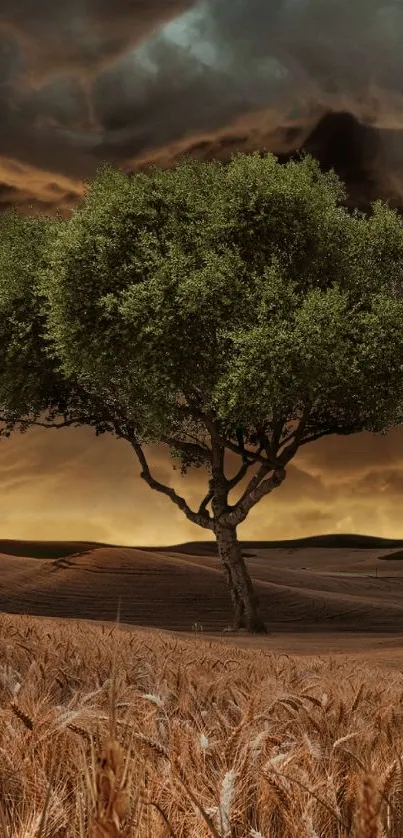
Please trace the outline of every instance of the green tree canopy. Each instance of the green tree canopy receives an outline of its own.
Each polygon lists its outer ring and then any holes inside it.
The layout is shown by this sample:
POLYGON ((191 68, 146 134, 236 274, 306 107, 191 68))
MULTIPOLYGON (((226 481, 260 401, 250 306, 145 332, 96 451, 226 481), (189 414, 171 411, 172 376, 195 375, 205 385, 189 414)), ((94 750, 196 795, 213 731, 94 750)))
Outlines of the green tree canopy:
POLYGON ((0 341, 1 353, 0 376, 0 436, 9 436, 14 428, 24 431, 34 424, 41 424, 43 418, 45 426, 52 426, 52 420, 64 417, 63 424, 91 424, 100 432, 104 431, 103 411, 97 413, 93 393, 90 399, 85 390, 70 376, 68 380, 59 369, 61 363, 49 353, 45 337, 46 325, 46 315, 38 285, 38 276, 45 265, 52 241, 62 221, 61 217, 31 216, 25 217, 14 210, 0 214, 0 341))
POLYGON ((30 356, 38 360, 28 377, 35 406, 55 402, 53 391, 35 401, 36 387, 42 392, 41 355, 51 381, 72 391, 63 411, 64 421, 87 422, 129 440, 140 461, 144 479, 180 506, 190 520, 214 532, 231 591, 237 625, 263 629, 254 592, 235 532, 253 506, 285 479, 286 467, 300 446, 328 434, 349 434, 364 430, 383 432, 400 422, 403 387, 403 232, 400 217, 378 202, 369 217, 347 211, 342 204, 344 189, 334 173, 323 174, 310 156, 281 166, 273 155, 236 155, 228 164, 184 159, 172 170, 153 169, 130 176, 104 165, 69 221, 20 223, 12 261, 8 236, 0 260, 2 283, 0 306, 17 347, 4 366, 0 394, 0 405, 18 407, 19 393, 11 370, 24 377, 30 356), (192 510, 181 495, 154 480, 143 449, 148 442, 166 443, 185 471, 190 466, 205 466, 210 473, 206 494, 198 510, 192 510), (18 328, 31 320, 36 324, 32 348, 18 328), (239 470, 229 477, 227 455, 239 456, 239 470), (25 288, 22 308, 12 289, 25 288), (23 244, 32 232, 35 246, 28 248, 23 244), (235 487, 239 497, 229 499, 235 487))

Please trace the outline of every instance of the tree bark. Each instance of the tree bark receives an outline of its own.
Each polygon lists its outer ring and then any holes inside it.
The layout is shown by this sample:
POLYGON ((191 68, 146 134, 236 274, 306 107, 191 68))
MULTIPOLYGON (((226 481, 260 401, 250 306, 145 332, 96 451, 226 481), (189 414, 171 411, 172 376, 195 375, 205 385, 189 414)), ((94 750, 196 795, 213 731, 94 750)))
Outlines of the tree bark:
POLYGON ((244 604, 235 584, 232 575, 231 566, 228 560, 222 556, 219 549, 219 554, 222 562, 227 581, 233 609, 233 619, 232 628, 236 630, 242 628, 246 628, 244 604))
POLYGON ((254 590, 252 582, 242 554, 241 547, 237 539, 236 529, 227 525, 216 524, 215 529, 219 555, 227 578, 234 612, 234 629, 245 628, 252 633, 267 633, 267 629, 260 613, 258 598, 254 590))

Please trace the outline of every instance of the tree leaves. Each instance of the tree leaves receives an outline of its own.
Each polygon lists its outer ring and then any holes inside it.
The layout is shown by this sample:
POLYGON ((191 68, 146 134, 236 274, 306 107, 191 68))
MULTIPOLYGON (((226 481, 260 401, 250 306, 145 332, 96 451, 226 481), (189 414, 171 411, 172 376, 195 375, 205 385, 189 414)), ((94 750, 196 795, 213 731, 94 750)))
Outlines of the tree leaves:
MULTIPOLYGON (((5 215, 0 230, 0 305, 2 337, 6 349, 0 386, 0 403, 13 408, 56 403, 59 389, 67 406, 71 387, 72 409, 80 405, 80 416, 103 428, 114 416, 136 428, 138 440, 189 442, 189 416, 197 423, 196 437, 201 440, 206 432, 205 418, 212 415, 226 438, 235 440, 237 427, 248 440, 274 432, 274 422, 296 423, 308 403, 312 406, 305 436, 367 428, 381 430, 400 420, 403 389, 403 232, 400 218, 378 201, 369 217, 347 211, 341 204, 345 189, 333 172, 324 174, 310 156, 281 166, 272 154, 235 155, 229 164, 183 159, 172 170, 154 168, 130 176, 104 165, 69 220, 28 219, 5 215)), ((182 458, 184 469, 205 460, 189 448, 172 445, 173 456, 182 458)))

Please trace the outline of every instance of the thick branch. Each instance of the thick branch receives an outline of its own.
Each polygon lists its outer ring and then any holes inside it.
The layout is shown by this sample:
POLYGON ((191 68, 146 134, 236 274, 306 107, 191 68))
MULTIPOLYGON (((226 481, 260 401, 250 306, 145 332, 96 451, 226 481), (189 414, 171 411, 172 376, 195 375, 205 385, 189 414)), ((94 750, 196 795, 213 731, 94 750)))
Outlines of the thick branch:
POLYGON ((243 463, 236 474, 231 479, 227 480, 227 485, 230 492, 244 477, 247 473, 249 469, 254 463, 249 461, 243 463))
POLYGON ((249 482, 243 494, 234 506, 233 509, 236 510, 243 502, 247 498, 249 494, 255 490, 264 478, 269 472, 273 470, 270 464, 266 462, 267 463, 262 464, 255 475, 249 482))
POLYGON ((248 492, 232 511, 224 516, 222 523, 236 527, 245 520, 249 512, 260 500, 264 496, 270 493, 282 483, 286 476, 286 472, 284 468, 280 468, 275 470, 271 476, 262 482, 255 488, 248 492))
POLYGON ((186 434, 189 439, 193 441, 196 445, 200 445, 206 452, 211 453, 211 450, 207 444, 203 443, 201 443, 199 438, 194 434, 193 434, 186 430, 186 434))
POLYGON ((212 520, 205 508, 202 512, 194 512, 188 505, 184 498, 177 494, 175 490, 159 482, 152 476, 145 456, 141 446, 137 441, 132 433, 122 434, 131 444, 139 460, 142 470, 140 475, 150 487, 159 492, 166 495, 182 511, 191 522, 208 529, 212 529, 212 520))
POLYGON ((209 491, 205 497, 202 501, 199 507, 198 514, 200 515, 205 513, 206 512, 208 503, 211 501, 214 495, 214 491, 213 490, 209 490, 209 491))
MULTIPOLYGON (((227 481, 229 490, 232 490, 235 486, 239 484, 251 466, 255 464, 256 460, 250 460, 243 458, 243 463, 236 475, 232 479, 227 481)), ((261 433, 260 438, 260 445, 258 450, 256 453, 256 458, 259 457, 259 462, 261 453, 264 448, 267 450, 266 444, 267 440, 263 433, 261 433)), ((263 463, 269 463, 271 469, 271 466, 269 459, 269 457, 265 458, 261 458, 263 463)))
POLYGON ((295 430, 293 430, 283 441, 282 439, 281 445, 284 446, 294 440, 295 436, 295 430))

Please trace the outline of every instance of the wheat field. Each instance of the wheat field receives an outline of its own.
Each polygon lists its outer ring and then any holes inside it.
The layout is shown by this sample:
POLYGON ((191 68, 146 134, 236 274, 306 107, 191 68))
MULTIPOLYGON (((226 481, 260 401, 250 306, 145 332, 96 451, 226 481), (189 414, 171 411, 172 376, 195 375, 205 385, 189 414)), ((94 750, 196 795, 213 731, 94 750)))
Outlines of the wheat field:
POLYGON ((384 672, 361 663, 328 657, 303 659, 232 647, 200 638, 185 640, 166 633, 3 614, 0 618, 0 834, 6 838, 226 838, 390 838, 403 836, 403 676, 398 672, 384 672))

